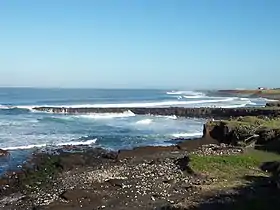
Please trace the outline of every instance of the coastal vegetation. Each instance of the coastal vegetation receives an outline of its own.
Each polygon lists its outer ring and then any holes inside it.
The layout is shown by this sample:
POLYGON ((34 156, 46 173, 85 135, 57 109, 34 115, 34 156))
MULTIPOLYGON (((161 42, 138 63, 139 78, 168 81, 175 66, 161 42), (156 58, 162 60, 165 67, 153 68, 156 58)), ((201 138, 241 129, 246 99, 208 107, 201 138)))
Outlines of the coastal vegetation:
MULTIPOLYGON (((227 120, 222 120, 221 122, 233 127, 249 127, 257 129, 261 129, 265 128, 272 129, 280 129, 280 119, 279 117, 271 118, 259 116, 243 116, 245 117, 240 117, 234 118, 227 120)), ((213 121, 212 124, 216 124, 220 121, 213 121)))
MULTIPOLYGON (((280 155, 278 154, 253 149, 249 149, 240 154, 221 156, 204 156, 192 155, 191 165, 194 170, 208 175, 217 179, 217 181, 202 187, 201 198, 191 209, 203 210, 204 209, 213 209, 250 210, 277 209, 280 203, 279 200, 280 193, 271 181, 270 174, 260 170, 260 166, 263 162, 270 161, 280 161, 280 155)), ((180 204, 182 207, 187 205, 187 201, 185 201, 180 204)))
POLYGON ((280 155, 275 153, 257 150, 249 148, 251 149, 244 150, 242 153, 237 154, 225 155, 199 155, 193 154, 190 156, 191 160, 190 164, 194 171, 201 173, 205 173, 208 175, 215 177, 219 179, 219 185, 216 186, 227 185, 231 186, 235 183, 241 184, 245 184, 241 182, 244 175, 268 176, 262 171, 258 169, 262 162, 280 160, 280 155))

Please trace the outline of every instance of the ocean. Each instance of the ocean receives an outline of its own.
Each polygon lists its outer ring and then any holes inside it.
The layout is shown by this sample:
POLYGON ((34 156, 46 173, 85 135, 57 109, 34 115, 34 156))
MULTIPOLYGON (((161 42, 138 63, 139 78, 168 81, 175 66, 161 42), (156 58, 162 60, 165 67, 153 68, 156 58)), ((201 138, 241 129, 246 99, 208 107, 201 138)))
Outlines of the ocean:
POLYGON ((181 118, 174 116, 139 116, 130 111, 120 113, 90 114, 72 115, 37 112, 31 109, 38 106, 73 107, 176 107, 223 107, 227 108, 253 106, 264 106, 267 100, 262 98, 246 98, 223 96, 214 91, 164 90, 124 90, 108 89, 104 90, 98 89, 45 89, 23 88, 0 88, 0 148, 11 151, 11 159, 8 163, 4 161, 0 162, 0 173, 8 167, 19 165, 34 148, 41 148, 68 145, 88 145, 94 147, 100 147, 113 150, 133 148, 137 146, 154 145, 169 145, 174 143, 174 138, 189 138, 200 137, 205 119, 181 118))

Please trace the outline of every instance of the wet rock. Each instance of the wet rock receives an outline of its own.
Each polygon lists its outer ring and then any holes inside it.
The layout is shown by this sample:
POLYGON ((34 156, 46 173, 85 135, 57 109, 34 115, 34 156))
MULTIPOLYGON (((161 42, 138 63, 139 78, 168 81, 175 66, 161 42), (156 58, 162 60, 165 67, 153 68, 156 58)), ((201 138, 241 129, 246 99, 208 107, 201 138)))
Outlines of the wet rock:
POLYGON ((115 152, 107 152, 105 153, 104 153, 100 156, 103 158, 107 159, 116 160, 118 156, 119 155, 115 152))

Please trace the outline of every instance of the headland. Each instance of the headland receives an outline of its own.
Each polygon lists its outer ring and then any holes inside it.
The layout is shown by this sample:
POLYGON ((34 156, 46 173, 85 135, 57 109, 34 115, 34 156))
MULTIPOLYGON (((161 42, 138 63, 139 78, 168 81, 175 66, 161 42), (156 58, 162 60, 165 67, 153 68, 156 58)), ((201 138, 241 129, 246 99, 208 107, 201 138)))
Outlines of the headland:
POLYGON ((217 91, 220 93, 232 95, 252 97, 259 97, 278 100, 280 99, 280 88, 273 88, 259 87, 256 89, 239 89, 221 90, 217 91))

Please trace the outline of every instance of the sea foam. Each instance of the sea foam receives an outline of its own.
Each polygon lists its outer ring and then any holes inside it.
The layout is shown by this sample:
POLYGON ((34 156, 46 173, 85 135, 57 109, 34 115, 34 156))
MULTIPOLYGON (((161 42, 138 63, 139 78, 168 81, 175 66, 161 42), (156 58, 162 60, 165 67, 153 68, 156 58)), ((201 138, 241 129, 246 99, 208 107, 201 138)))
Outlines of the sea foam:
POLYGON ((196 132, 194 133, 178 133, 172 134, 173 137, 178 138, 193 137, 200 137, 204 134, 200 132, 196 132))
POLYGON ((50 146, 65 146, 69 145, 69 146, 73 145, 74 146, 91 145, 96 143, 97 139, 91 139, 93 140, 81 141, 75 141, 65 142, 54 144, 34 144, 22 146, 17 146, 1 148, 1 149, 6 150, 25 150, 34 148, 38 148, 50 146))
POLYGON ((136 122, 136 124, 141 125, 147 125, 151 124, 153 120, 151 119, 142 119, 144 120, 140 120, 136 122))
POLYGON ((91 119, 108 119, 117 118, 132 117, 136 115, 132 112, 130 111, 126 111, 122 113, 96 113, 84 115, 80 115, 79 117, 81 117, 91 119))

